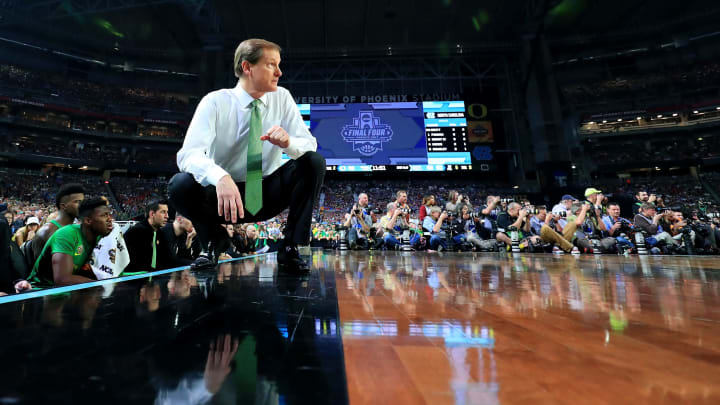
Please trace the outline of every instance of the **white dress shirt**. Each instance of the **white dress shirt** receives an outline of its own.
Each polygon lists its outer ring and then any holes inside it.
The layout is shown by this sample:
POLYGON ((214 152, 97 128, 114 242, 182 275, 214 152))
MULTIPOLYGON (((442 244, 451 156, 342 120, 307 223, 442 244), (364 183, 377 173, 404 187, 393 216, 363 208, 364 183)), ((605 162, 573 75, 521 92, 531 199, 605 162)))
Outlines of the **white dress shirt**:
MULTIPOLYGON (((192 174, 197 182, 203 186, 216 185, 220 178, 228 174, 238 183, 246 180, 249 126, 252 98, 241 86, 239 82, 235 88, 218 90, 208 94, 200 101, 190 124, 182 147, 177 155, 177 163, 180 171, 192 174)), ((262 156, 263 177, 269 176, 283 164, 282 153, 284 152, 293 160, 298 158, 308 151, 316 151, 318 144, 305 125, 299 110, 288 90, 279 86, 277 91, 268 93, 259 98, 262 121, 262 133, 264 134, 274 125, 278 125, 288 132, 290 139, 288 148, 281 148, 272 144, 268 141, 263 141, 262 156)))

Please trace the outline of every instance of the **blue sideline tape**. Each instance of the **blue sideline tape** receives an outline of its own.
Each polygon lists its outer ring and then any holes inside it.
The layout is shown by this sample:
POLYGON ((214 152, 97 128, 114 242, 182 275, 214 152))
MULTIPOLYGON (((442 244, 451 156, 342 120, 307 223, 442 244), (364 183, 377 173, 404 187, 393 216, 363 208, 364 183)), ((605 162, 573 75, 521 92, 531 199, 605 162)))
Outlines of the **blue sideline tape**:
MULTIPOLYGON (((141 274, 114 278, 67 286, 50 288, 18 294, 0 297, 0 304, 24 300, 58 294, 89 288, 128 281, 156 276, 183 270, 190 269, 189 265, 184 267, 180 267, 141 274)), ((220 261, 218 264, 229 262, 238 261, 271 254, 273 253, 266 253, 262 254, 220 261)))

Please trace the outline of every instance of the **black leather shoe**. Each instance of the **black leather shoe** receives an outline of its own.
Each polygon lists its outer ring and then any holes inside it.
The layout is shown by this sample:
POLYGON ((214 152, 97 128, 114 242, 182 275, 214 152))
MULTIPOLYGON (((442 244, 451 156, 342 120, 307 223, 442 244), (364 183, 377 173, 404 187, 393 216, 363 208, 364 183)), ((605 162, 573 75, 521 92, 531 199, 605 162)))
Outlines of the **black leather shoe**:
POLYGON ((208 249, 208 258, 213 264, 217 264, 219 260, 219 256, 223 253, 227 251, 232 242, 226 232, 225 234, 220 234, 211 240, 208 249))
POLYGON ((204 256, 200 256, 192 262, 191 267, 193 269, 198 269, 214 267, 215 265, 212 260, 204 256))
POLYGON ((277 255, 277 259, 280 269, 292 273, 305 273, 309 272, 309 267, 306 261, 300 257, 297 246, 287 245, 289 246, 280 246, 277 255))

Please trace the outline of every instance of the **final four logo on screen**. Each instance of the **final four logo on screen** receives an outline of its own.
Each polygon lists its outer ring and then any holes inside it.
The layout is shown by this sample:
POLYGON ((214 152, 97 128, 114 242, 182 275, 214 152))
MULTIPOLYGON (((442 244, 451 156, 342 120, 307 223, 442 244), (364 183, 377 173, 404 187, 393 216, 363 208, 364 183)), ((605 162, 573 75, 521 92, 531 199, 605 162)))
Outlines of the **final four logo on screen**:
POLYGON ((344 125, 341 133, 345 142, 353 142, 353 151, 357 151, 366 156, 371 156, 382 150, 383 142, 389 142, 392 138, 393 133, 392 129, 389 125, 381 123, 379 117, 375 117, 373 111, 360 111, 358 117, 353 119, 353 124, 344 125))

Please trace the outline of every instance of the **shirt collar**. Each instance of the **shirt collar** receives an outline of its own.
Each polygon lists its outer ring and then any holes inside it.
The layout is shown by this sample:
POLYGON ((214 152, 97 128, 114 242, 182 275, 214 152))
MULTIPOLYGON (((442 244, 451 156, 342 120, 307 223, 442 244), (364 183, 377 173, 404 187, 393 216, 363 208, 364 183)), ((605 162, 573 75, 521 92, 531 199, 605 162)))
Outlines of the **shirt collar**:
MULTIPOLYGON (((250 103, 254 102, 254 98, 248 94, 241 85, 239 80, 237 84, 232 90, 237 97, 240 101, 240 104, 244 107, 249 107, 250 103)), ((264 106, 268 105, 267 104, 268 94, 266 93, 261 97, 259 98, 264 106)))

